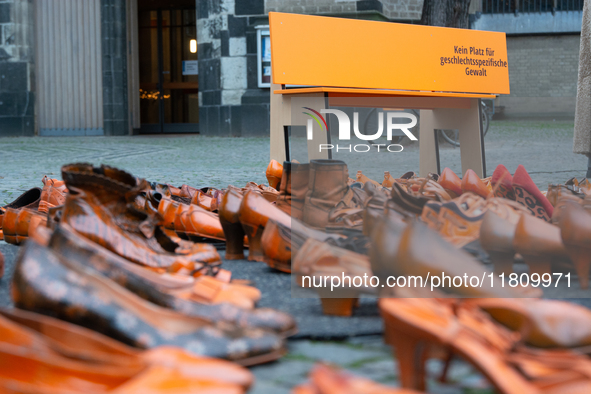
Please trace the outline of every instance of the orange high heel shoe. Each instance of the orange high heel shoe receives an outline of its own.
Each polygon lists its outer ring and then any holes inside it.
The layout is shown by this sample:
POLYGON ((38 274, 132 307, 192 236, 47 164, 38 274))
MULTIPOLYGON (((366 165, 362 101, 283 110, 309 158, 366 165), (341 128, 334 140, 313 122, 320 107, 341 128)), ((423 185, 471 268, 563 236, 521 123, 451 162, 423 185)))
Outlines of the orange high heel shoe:
POLYGON ((272 219, 285 225, 291 227, 291 217, 271 203, 258 193, 253 191, 247 191, 243 197, 240 206, 238 217, 244 231, 248 238, 249 250, 248 260, 253 261, 264 261, 264 255, 261 243, 262 234, 268 220, 272 219))
POLYGON ((540 219, 523 212, 519 221, 515 229, 515 236, 513 241, 513 245, 517 253, 521 254, 525 262, 529 267, 530 273, 537 273, 541 276, 544 274, 552 274, 551 265, 553 261, 562 260, 568 260, 567 250, 562 242, 560 228, 540 219))
POLYGON ((442 172, 437 182, 445 189, 445 191, 449 194, 452 199, 458 197, 462 194, 462 180, 450 169, 447 166, 442 172))
MULTIPOLYGON (((591 381, 589 371, 591 363, 587 357, 568 350, 547 350, 531 349, 519 344, 520 336, 493 322, 490 317, 476 307, 453 300, 444 300, 429 298, 391 298, 379 300, 379 306, 385 325, 385 342, 394 346, 398 362, 402 386, 410 389, 425 390, 425 362, 429 355, 429 351, 434 347, 446 347, 452 355, 456 354, 469 362, 487 378, 501 394, 577 394, 591 392, 591 381)), ((408 292, 409 297, 414 296, 408 292)))
POLYGON ((356 176, 356 182, 360 182, 363 186, 366 182, 370 182, 379 188, 381 186, 378 182, 371 179, 363 174, 362 171, 358 170, 356 176))
POLYGON ((229 260, 244 259, 245 233, 239 219, 239 211, 243 196, 235 189, 228 189, 222 198, 221 204, 219 208, 219 218, 226 240, 226 251, 225 258, 229 260))
POLYGON ((487 186, 478 176, 472 169, 468 169, 465 174, 462 180, 461 187, 463 193, 467 192, 471 192, 485 199, 491 194, 491 190, 487 186))
POLYGON ((562 211, 559 223, 560 235, 565 248, 573 263, 579 279, 580 287, 586 290, 589 286, 589 274, 591 263, 591 214, 578 203, 568 202, 562 211))
POLYGON ((293 260, 292 265, 293 272, 298 274, 297 282, 303 287, 312 287, 318 292, 321 299, 323 313, 327 315, 346 316, 351 316, 354 308, 359 306, 359 296, 361 292, 373 293, 372 288, 355 287, 355 285, 347 284, 334 289, 315 286, 316 280, 321 280, 328 275, 332 276, 365 277, 364 274, 371 278, 372 274, 369 257, 310 238, 306 241, 293 260))
POLYGON ((494 272, 498 274, 504 273, 508 275, 513 272, 513 263, 516 252, 513 243, 515 235, 516 223, 512 223, 508 218, 503 218, 493 211, 487 211, 484 215, 480 228, 479 236, 480 243, 484 250, 489 253, 490 259, 493 264, 494 272))

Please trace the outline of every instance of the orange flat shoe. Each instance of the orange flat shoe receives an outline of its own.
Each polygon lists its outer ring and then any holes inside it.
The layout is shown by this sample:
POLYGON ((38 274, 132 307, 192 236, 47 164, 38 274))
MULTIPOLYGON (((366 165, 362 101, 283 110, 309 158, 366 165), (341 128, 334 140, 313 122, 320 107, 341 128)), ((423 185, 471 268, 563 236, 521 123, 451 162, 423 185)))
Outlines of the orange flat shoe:
POLYGON ((158 204, 158 211, 163 219, 162 225, 166 228, 174 231, 180 236, 185 239, 193 239, 199 241, 199 237, 220 240, 225 240, 223 229, 220 223, 218 215, 193 204, 186 204, 172 200, 172 199, 162 196, 158 204))
POLYGON ((266 170, 266 177, 269 183, 269 186, 276 189, 280 182, 282 177, 283 169, 282 164, 272 158, 266 170))
POLYGON ((445 191, 449 194, 452 199, 457 197, 462 194, 462 180, 450 169, 447 166, 442 172, 437 182, 445 189, 445 191))
POLYGON ((472 169, 468 169, 464 175, 462 180, 461 187, 463 193, 470 192, 475 194, 483 198, 487 198, 491 194, 491 190, 489 188, 478 176, 472 169))

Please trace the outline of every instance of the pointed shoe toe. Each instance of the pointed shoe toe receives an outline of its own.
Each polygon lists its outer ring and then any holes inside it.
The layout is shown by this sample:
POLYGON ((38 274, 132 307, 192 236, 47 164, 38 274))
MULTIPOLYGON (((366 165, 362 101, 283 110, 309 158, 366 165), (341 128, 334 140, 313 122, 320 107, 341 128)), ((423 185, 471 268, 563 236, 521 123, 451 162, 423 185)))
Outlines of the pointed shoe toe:
POLYGON ((512 200, 515 200, 515 195, 512 187, 512 183, 513 179, 510 173, 507 168, 503 164, 499 164, 493 173, 491 182, 493 187, 495 197, 500 197, 512 200))
POLYGON ((483 198, 487 198, 491 194, 490 190, 486 185, 474 171, 469 168, 464 175, 461 185, 462 191, 463 193, 470 192, 475 194, 483 198))
POLYGON ((551 204, 545 196, 541 192, 535 184, 525 169, 523 165, 519 165, 512 179, 512 185, 515 195, 515 200, 529 210, 533 216, 544 220, 550 223, 553 213, 553 208, 551 204))

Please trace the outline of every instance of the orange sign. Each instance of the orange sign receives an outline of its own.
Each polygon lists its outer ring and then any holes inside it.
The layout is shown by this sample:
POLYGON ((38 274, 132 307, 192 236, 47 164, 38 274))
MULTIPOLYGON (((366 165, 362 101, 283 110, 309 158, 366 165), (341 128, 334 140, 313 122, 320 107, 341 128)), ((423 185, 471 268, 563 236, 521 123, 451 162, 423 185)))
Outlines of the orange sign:
POLYGON ((274 83, 299 85, 452 92, 504 94, 510 94, 506 42, 505 33, 382 22, 270 12, 272 71, 274 83))

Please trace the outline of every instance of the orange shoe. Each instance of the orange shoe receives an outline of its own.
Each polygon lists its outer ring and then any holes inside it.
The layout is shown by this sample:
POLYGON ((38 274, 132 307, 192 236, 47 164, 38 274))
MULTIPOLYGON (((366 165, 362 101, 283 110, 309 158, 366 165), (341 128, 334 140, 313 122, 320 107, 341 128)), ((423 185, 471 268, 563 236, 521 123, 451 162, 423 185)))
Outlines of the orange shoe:
POLYGON ((391 188, 395 181, 395 180, 388 171, 385 171, 384 174, 384 179, 381 185, 383 187, 391 188))
POLYGON ((283 170, 283 166, 276 160, 272 159, 269 164, 266 170, 266 177, 269 183, 269 186, 276 189, 281 181, 283 170))
POLYGON ((487 198, 491 194, 489 188, 478 176, 472 169, 468 169, 464 175, 464 178, 462 179, 461 188, 463 193, 467 192, 471 192, 483 198, 487 198))
POLYGON ((264 261, 264 256, 261 243, 262 234, 268 220, 272 219, 287 226, 291 226, 291 217, 271 203, 258 193, 249 190, 243 197, 241 202, 238 216, 245 233, 248 237, 249 249, 248 261, 264 261))
POLYGON ((44 176, 42 180, 44 186, 41 193, 39 205, 38 210, 41 212, 47 213, 49 209, 55 207, 60 206, 64 204, 67 192, 68 192, 64 181, 60 181, 56 179, 52 179, 46 176, 44 176))
POLYGON ((515 230, 515 236, 513 245, 515 249, 523 258, 525 262, 529 267, 530 273, 538 273, 540 277, 544 274, 552 274, 551 263, 558 260, 569 261, 566 249, 562 241, 560 228, 543 220, 530 215, 529 213, 522 213, 515 230))
POLYGON ((450 169, 447 166, 442 172, 438 180, 438 182, 446 191, 452 199, 457 197, 462 194, 462 180, 450 169))
POLYGON ((362 171, 358 170, 356 176, 356 182, 358 182, 362 184, 363 185, 365 185, 366 182, 370 182, 376 186, 376 187, 380 187, 382 185, 376 181, 373 180, 363 174, 362 171))
POLYGON ((310 382, 306 384, 298 386, 292 391, 292 394, 388 394, 420 394, 415 391, 385 386, 364 378, 354 376, 344 371, 321 364, 317 364, 310 373, 310 382))
POLYGON ((0 207, 0 240, 4 239, 3 238, 3 219, 5 215, 8 208, 10 208, 18 210, 24 208, 30 208, 35 210, 38 208, 42 191, 40 188, 32 188, 26 192, 21 195, 16 199, 12 202, 4 206, 0 207))
POLYGON ((173 230, 183 238, 198 241, 200 237, 225 241, 224 233, 217 214, 208 211, 194 204, 186 204, 172 200, 166 197, 162 197, 158 205, 158 211, 163 219, 163 227, 173 230))
POLYGON ((47 223, 47 219, 46 215, 36 210, 27 208, 17 209, 11 208, 7 208, 4 216, 3 223, 4 240, 8 243, 19 245, 29 237, 30 224, 33 223, 33 227, 35 228, 39 225, 44 225, 47 223))

